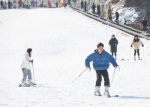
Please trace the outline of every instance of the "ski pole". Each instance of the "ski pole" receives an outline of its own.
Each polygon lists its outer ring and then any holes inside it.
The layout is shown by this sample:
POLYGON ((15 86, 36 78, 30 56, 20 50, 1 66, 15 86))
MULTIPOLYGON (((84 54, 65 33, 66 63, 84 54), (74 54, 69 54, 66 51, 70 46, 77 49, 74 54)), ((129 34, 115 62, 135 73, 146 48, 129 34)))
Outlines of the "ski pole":
POLYGON ((33 73, 34 84, 35 82, 34 71, 33 60, 32 59, 32 63, 33 73))
POLYGON ((85 71, 89 68, 86 68, 76 79, 71 83, 74 83, 85 71))
POLYGON ((116 68, 115 68, 112 79, 111 84, 112 86, 113 79, 115 74, 116 68))
POLYGON ((143 61, 145 59, 144 56, 144 46, 143 49, 143 61))

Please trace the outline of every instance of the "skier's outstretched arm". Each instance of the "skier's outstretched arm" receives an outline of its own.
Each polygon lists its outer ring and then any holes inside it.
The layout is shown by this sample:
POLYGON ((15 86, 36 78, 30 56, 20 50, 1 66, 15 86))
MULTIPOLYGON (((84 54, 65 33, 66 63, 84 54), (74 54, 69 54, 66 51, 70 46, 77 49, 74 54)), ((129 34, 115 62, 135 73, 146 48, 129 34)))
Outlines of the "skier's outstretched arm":
POLYGON ((118 66, 118 65, 114 58, 110 55, 109 56, 109 61, 116 69, 118 66))
POLYGON ((90 69, 92 69, 90 67, 90 63, 92 60, 92 55, 90 55, 86 58, 85 62, 85 66, 90 69))

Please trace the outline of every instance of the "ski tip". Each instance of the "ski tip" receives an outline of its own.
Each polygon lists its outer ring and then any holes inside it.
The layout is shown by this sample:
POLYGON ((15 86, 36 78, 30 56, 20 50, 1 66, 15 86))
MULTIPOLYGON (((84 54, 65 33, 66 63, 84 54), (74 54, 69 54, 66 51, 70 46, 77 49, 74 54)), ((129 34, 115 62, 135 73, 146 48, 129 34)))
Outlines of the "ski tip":
POLYGON ((116 97, 119 97, 119 95, 116 95, 116 97))
POLYGON ((18 87, 21 87, 22 85, 20 83, 18 87))
POLYGON ((119 95, 115 95, 112 97, 119 97, 119 95))

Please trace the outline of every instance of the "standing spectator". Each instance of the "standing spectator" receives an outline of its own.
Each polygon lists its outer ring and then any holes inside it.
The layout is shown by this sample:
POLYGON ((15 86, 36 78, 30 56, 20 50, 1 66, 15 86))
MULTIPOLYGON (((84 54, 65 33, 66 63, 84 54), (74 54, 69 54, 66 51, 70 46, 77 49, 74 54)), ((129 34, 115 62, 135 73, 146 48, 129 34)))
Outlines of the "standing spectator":
POLYGON ((3 2, 3 0, 1 0, 1 9, 5 8, 4 7, 3 2))
POLYGON ((8 9, 11 9, 12 3, 11 4, 10 0, 8 2, 8 9))
POLYGON ((97 5, 97 14, 100 18, 101 11, 100 13, 100 5, 97 5))
POLYGON ((70 0, 68 0, 68 4, 70 5, 70 0))
POLYGON ((96 7, 94 3, 93 4, 92 6, 93 14, 95 14, 95 9, 96 7))
POLYGON ((58 7, 62 7, 62 3, 61 0, 59 0, 58 5, 58 7))
POLYGON ((15 0, 13 2, 13 8, 16 9, 16 5, 17 5, 15 0))
POLYGON ((140 60, 140 54, 139 49, 140 51, 140 46, 141 44, 143 48, 144 46, 144 45, 140 39, 139 39, 137 35, 136 35, 133 40, 131 44, 131 47, 135 46, 134 47, 134 60, 136 60, 136 52, 137 52, 139 60, 140 60))
POLYGON ((116 52, 117 54, 117 49, 118 41, 115 37, 115 35, 112 35, 112 37, 109 42, 110 47, 112 55, 112 57, 115 53, 115 60, 117 55, 116 52))
POLYGON ((57 9, 58 7, 58 2, 55 3, 56 7, 57 9))
POLYGON ((34 0, 31 0, 31 7, 34 7, 34 0))
POLYGON ((43 1, 41 0, 40 3, 40 7, 43 7, 43 1))
POLYGON ((63 4, 64 6, 65 9, 67 5, 67 4, 66 0, 64 0, 63 4))
POLYGON ((28 0, 25 0, 24 3, 24 7, 27 8, 28 8, 28 0))
POLYGON ((22 1, 20 0, 18 2, 19 8, 23 7, 22 6, 22 1))
POLYGON ((6 0, 3 5, 4 9, 7 9, 7 5, 6 0))
POLYGON ((145 33, 146 35, 147 29, 147 25, 148 23, 146 17, 143 17, 142 26, 143 24, 143 33, 145 33))
POLYGON ((115 12, 115 14, 116 20, 115 20, 118 24, 119 20, 118 22, 119 17, 119 13, 117 12, 115 12))
POLYGON ((108 19, 109 17, 108 13, 108 9, 106 9, 105 12, 105 18, 108 19))
POLYGON ((112 22, 112 12, 111 8, 109 8, 108 13, 109 17, 109 21, 112 22))
POLYGON ((85 0, 84 9, 85 13, 86 11, 87 2, 85 0))
POLYGON ((48 0, 48 8, 51 8, 51 4, 50 0, 48 0))
POLYGON ((81 0, 81 11, 83 8, 83 0, 81 0))

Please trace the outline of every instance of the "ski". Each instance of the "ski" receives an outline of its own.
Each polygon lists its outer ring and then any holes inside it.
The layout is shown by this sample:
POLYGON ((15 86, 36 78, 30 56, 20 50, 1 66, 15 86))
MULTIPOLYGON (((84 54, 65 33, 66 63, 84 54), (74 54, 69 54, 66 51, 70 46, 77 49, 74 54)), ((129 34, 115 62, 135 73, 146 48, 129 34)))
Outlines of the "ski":
POLYGON ((119 97, 119 95, 112 95, 114 96, 110 96, 113 97, 119 97))
POLYGON ((20 83, 18 87, 41 87, 42 85, 42 84, 30 85, 22 86, 20 83))

